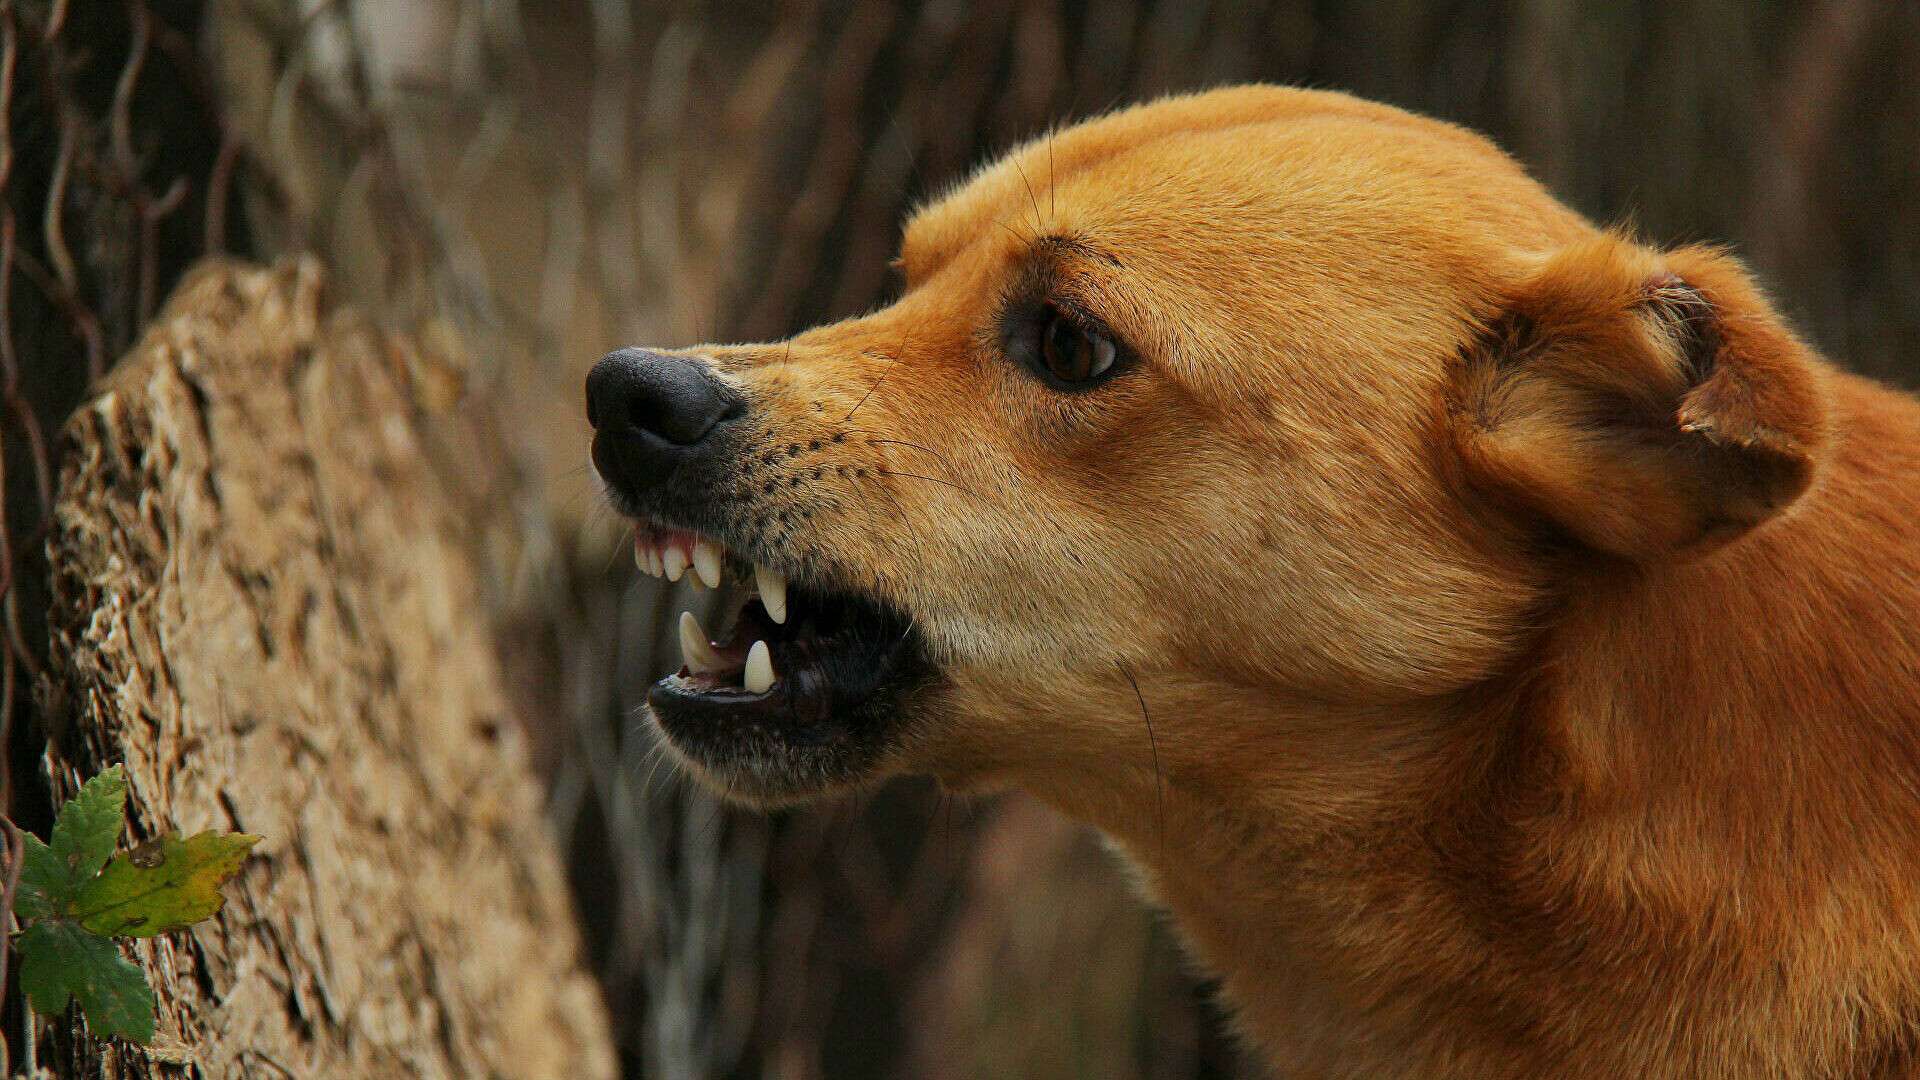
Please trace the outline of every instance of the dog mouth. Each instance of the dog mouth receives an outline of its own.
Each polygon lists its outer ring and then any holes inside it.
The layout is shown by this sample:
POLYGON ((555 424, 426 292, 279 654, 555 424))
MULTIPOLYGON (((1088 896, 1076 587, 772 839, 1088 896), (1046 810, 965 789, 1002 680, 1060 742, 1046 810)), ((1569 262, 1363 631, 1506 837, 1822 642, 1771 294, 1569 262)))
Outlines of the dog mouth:
POLYGON ((696 585, 717 588, 730 581, 750 586, 743 601, 718 635, 711 635, 692 612, 682 612, 677 626, 683 666, 653 685, 647 701, 670 746, 735 793, 763 797, 808 793, 853 780, 868 772, 893 739, 902 695, 926 681, 930 673, 913 620, 886 602, 860 590, 826 586, 732 554, 720 540, 644 520, 634 527, 634 557, 641 570, 673 582, 689 576, 696 585))

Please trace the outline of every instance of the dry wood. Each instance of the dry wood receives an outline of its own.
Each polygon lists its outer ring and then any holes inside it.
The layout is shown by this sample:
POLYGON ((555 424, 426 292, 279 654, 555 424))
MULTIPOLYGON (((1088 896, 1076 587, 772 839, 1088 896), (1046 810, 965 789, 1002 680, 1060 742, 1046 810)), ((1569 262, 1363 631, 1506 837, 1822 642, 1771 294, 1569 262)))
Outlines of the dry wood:
POLYGON ((270 271, 219 264, 195 272, 69 428, 50 554, 54 573, 53 663, 42 688, 55 735, 49 763, 61 795, 109 761, 126 761, 134 834, 219 827, 265 837, 214 921, 134 948, 161 997, 159 1052, 103 1045, 59 1024, 42 1044, 42 1062, 60 1076, 607 1077, 615 1071, 602 1003, 582 962, 574 915, 494 654, 474 539, 506 516, 480 496, 499 487, 509 459, 460 393, 459 367, 447 353, 377 329, 327 301, 318 266, 304 261, 270 271))

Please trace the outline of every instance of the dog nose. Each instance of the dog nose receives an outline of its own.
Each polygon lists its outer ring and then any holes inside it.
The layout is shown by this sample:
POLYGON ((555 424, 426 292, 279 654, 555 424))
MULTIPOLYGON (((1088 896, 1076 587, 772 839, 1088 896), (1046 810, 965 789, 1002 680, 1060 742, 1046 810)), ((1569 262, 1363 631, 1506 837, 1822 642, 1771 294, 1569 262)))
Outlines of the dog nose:
POLYGON ((716 433, 745 412, 745 398, 721 382, 701 360, 626 347, 601 358, 589 373, 586 388, 588 418, 595 431, 591 453, 595 467, 605 481, 631 499, 646 501, 667 488, 670 477, 719 443, 716 433))
POLYGON ((588 420, 602 436, 635 440, 659 449, 690 448, 707 438, 717 426, 741 412, 742 402, 697 360, 635 348, 624 348, 604 356, 590 371, 586 385, 588 420))

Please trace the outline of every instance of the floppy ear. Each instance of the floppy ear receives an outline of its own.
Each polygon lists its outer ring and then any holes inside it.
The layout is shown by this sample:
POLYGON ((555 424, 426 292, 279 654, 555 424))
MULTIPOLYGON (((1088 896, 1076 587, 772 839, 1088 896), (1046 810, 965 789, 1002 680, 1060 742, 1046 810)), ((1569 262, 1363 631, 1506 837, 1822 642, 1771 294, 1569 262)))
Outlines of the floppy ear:
POLYGON ((1806 489, 1827 434, 1823 376, 1808 350, 1784 327, 1738 262, 1710 249, 1690 248, 1662 254, 1607 233, 1548 256, 1507 298, 1464 352, 1450 419, 1466 477, 1473 487, 1597 550, 1638 560, 1712 546, 1737 536, 1784 508, 1806 489))

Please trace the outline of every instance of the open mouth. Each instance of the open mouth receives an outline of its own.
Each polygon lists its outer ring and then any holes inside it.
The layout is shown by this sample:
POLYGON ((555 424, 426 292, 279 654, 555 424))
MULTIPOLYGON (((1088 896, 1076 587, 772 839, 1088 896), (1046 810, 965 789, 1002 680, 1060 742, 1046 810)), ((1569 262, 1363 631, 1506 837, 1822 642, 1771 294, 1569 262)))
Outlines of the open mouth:
POLYGON ((859 593, 792 581, 782 571, 732 556, 721 543, 688 531, 642 522, 634 530, 634 559, 642 570, 675 582, 689 576, 698 586, 717 587, 729 579, 751 585, 751 591, 722 633, 712 637, 691 612, 682 612, 678 628, 684 666, 652 686, 648 702, 674 747, 706 769, 768 789, 792 786, 771 776, 737 777, 743 768, 766 768, 776 755, 790 773, 798 770, 793 754, 812 750, 823 756, 804 765, 813 782, 838 780, 867 765, 883 743, 895 699, 924 675, 925 666, 911 620, 883 602, 859 593))

